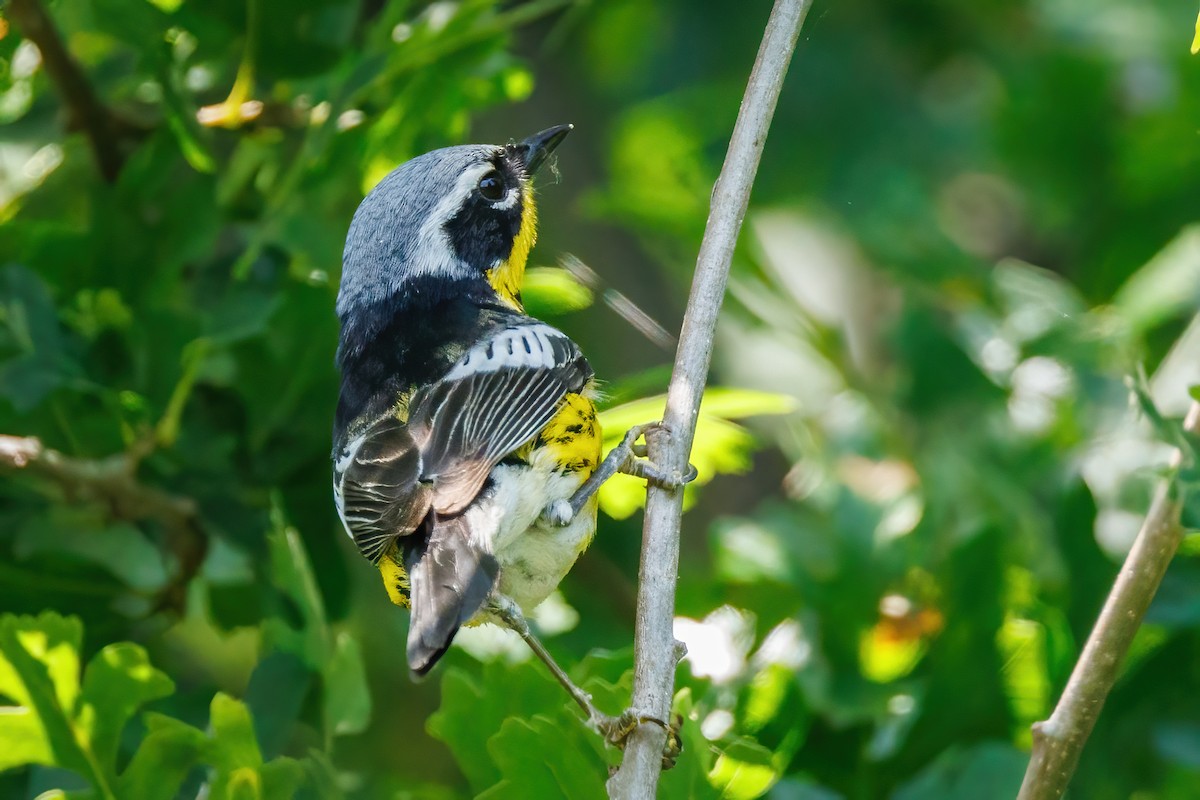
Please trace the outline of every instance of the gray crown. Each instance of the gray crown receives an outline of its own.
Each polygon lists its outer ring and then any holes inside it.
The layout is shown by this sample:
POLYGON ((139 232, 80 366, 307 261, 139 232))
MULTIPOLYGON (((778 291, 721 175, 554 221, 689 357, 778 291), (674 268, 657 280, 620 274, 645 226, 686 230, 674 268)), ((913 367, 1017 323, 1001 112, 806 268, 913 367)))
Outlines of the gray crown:
POLYGON ((419 275, 437 273, 449 278, 472 275, 469 267, 456 258, 441 227, 458 209, 471 186, 460 185, 461 178, 471 167, 489 162, 498 151, 495 145, 461 145, 437 150, 415 157, 394 170, 370 191, 357 209, 350 226, 343 255, 343 266, 337 305, 338 316, 343 318, 351 309, 371 305, 402 290, 407 279, 419 275))

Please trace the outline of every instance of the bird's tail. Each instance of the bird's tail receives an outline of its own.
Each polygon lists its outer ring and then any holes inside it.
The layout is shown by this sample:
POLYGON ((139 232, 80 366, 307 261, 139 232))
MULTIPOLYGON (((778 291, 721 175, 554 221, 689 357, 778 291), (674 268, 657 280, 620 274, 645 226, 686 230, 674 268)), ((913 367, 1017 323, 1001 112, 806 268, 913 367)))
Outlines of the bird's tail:
POLYGON ((490 595, 498 573, 498 564, 492 556, 472 546, 465 515, 439 519, 433 511, 427 522, 429 534, 422 541, 406 554, 405 561, 411 584, 411 616, 407 647, 407 661, 415 675, 425 675, 447 650, 459 628, 478 612, 490 595))

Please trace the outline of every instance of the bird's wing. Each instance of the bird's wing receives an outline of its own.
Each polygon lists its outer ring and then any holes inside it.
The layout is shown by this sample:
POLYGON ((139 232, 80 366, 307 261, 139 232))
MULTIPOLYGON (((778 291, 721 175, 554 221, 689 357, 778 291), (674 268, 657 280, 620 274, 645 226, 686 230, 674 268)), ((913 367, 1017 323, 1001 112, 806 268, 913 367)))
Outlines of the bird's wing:
POLYGON ((335 461, 335 495, 344 525, 365 557, 375 563, 395 539, 415 532, 432 510, 442 517, 457 515, 475 499, 493 466, 534 437, 553 416, 567 393, 581 390, 593 373, 575 343, 554 328, 525 317, 515 317, 471 348, 442 379, 414 393, 407 422, 389 413, 362 430, 343 447, 335 461))
POLYGON ((433 484, 432 508, 443 516, 460 513, 477 496, 492 468, 535 436, 553 418, 566 394, 581 391, 593 375, 590 367, 576 345, 560 331, 530 318, 516 317, 471 348, 440 381, 414 394, 409 426, 422 458, 422 476, 433 484))
POLYGON ((335 495, 339 513, 346 528, 363 555, 375 563, 397 537, 411 533, 423 522, 431 507, 432 487, 421 480, 421 454, 407 424, 390 414, 374 422, 350 440, 337 456, 334 469, 335 495))

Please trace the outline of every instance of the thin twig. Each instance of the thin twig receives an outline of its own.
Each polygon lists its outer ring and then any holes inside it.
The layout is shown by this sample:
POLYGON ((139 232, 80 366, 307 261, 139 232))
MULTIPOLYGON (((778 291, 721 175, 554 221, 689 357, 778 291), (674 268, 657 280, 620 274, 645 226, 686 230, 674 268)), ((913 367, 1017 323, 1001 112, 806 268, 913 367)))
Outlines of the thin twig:
MULTIPOLYGON (((700 250, 667 397, 663 428, 648 434, 648 453, 652 461, 669 472, 686 473, 710 359, 716 323, 726 287, 734 249, 780 90, 811 0, 776 0, 752 71, 722 169, 711 198, 710 213, 700 250)), ((669 721, 677 657, 672 631, 682 509, 682 491, 651 485, 648 490, 639 581, 633 708, 636 714, 669 721)), ((607 784, 610 797, 625 800, 648 800, 655 797, 667 732, 657 725, 642 724, 630 736, 622 765, 607 784)))
POLYGON ((179 563, 179 574, 163 592, 159 606, 182 609, 186 585, 199 570, 206 551, 206 539, 200 528, 198 510, 193 499, 173 495, 141 483, 137 477, 137 467, 153 446, 152 440, 146 440, 128 451, 101 459, 76 458, 47 447, 36 437, 0 436, 0 466, 34 473, 53 482, 60 488, 68 502, 90 502, 99 504, 113 520, 157 522, 169 536, 179 563))
MULTIPOLYGON (((1174 478, 1168 477, 1159 486, 1141 529, 1126 559, 1060 699, 1049 719, 1034 724, 1031 758, 1017 800, 1056 800, 1062 797, 1075 770, 1082 750, 1093 729, 1105 701, 1117 678, 1119 669, 1147 610, 1182 539, 1183 531, 1180 521, 1183 489, 1174 478)), ((1200 403, 1193 403, 1184 422, 1184 429, 1193 434, 1200 433, 1200 403)), ((1173 466, 1178 467, 1182 455, 1177 451, 1173 466)))
POLYGON ((125 160, 124 141, 142 132, 136 126, 118 117, 98 99, 79 64, 68 52, 50 16, 39 0, 8 0, 7 13, 22 35, 37 46, 47 73, 57 89, 67 110, 69 130, 81 130, 87 137, 99 170, 105 181, 110 183, 115 181, 125 160))
POLYGON ((560 259, 560 266, 570 274, 575 280, 594 293, 599 294, 606 305, 640 333, 656 345, 669 352, 675 350, 678 339, 652 317, 621 292, 605 285, 604 281, 596 272, 577 257, 571 254, 564 254, 560 259))

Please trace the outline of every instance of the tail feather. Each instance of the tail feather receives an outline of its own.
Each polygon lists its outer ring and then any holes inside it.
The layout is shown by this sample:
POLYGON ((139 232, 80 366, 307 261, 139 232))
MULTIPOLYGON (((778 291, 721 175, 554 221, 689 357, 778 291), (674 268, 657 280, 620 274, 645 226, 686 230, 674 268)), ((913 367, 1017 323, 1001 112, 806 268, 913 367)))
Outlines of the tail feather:
POLYGON ((472 546, 465 517, 437 518, 431 513, 428 535, 408 553, 405 559, 411 585, 411 616, 407 647, 407 661, 415 675, 425 675, 447 650, 459 628, 478 612, 489 596, 496 581, 498 565, 492 556, 472 546))

